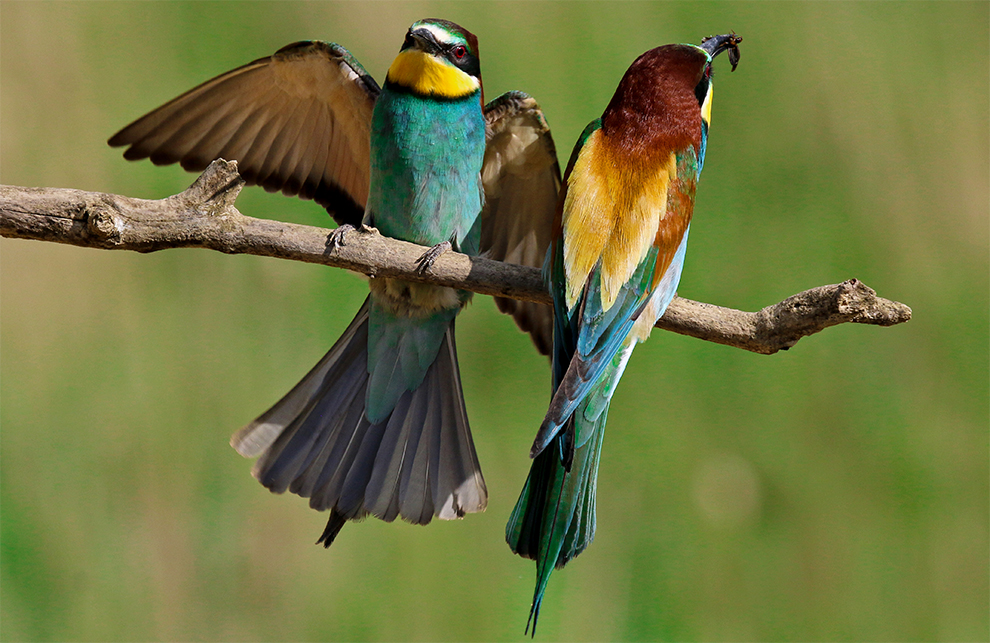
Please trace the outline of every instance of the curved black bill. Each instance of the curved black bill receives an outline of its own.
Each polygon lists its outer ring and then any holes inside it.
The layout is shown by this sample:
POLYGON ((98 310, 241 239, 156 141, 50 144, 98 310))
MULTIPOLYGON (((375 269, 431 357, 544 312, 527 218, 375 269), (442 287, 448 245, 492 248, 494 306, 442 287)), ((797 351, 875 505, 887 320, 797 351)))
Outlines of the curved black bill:
POLYGON ((735 70, 740 58, 738 44, 742 41, 742 37, 734 33, 712 36, 701 39, 701 48, 707 51, 713 58, 722 52, 727 50, 731 67, 731 72, 735 70))
POLYGON ((400 51, 415 47, 429 54, 435 54, 441 51, 442 49, 435 36, 429 29, 421 28, 414 30, 409 30, 400 51))

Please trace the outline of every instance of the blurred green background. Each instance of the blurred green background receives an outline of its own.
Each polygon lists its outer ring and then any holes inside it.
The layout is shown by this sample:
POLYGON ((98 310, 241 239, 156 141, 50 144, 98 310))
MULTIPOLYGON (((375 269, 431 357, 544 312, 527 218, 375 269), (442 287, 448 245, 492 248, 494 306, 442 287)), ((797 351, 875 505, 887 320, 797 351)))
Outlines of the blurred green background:
MULTIPOLYGON (((520 88, 540 99, 564 159, 584 124, 601 113, 629 62, 650 47, 734 30, 745 37, 738 72, 718 61, 712 135, 680 294, 690 298, 753 311, 807 288, 855 277, 915 310, 911 323, 890 329, 845 325, 804 340, 789 352, 765 357, 659 331, 636 352, 612 406, 599 483, 598 539, 586 553, 552 579, 540 622, 539 640, 988 640, 988 274, 990 4, 972 3, 593 3, 4 2, 0 6, 0 182, 15 185, 69 187, 157 199, 181 191, 194 177, 176 168, 126 162, 104 143, 119 127, 202 81, 300 39, 338 40, 381 80, 410 22, 423 17, 451 18, 479 34, 487 97, 520 88)), ((249 474, 251 464, 228 447, 229 435, 269 406, 310 368, 342 331, 367 293, 363 281, 338 269, 200 250, 173 250, 146 256, 5 239, 0 244, 0 407, 2 462, 0 469, 0 639, 14 640, 521 640, 532 592, 534 564, 512 556, 503 541, 504 524, 528 470, 527 450, 549 399, 549 368, 488 298, 478 296, 457 324, 465 396, 491 497, 487 513, 423 528, 374 520, 347 527, 330 551, 313 545, 326 520, 298 497, 269 495, 249 474)), ((319 206, 251 188, 237 202, 244 214, 328 226, 319 206)))

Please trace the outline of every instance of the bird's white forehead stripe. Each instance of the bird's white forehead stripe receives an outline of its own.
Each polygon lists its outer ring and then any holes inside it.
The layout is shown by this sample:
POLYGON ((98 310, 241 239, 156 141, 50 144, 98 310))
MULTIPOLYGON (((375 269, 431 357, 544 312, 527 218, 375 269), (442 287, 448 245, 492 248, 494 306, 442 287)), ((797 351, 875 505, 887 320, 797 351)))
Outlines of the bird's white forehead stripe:
POLYGON ((438 25, 427 23, 416 23, 413 27, 413 29, 424 29, 430 31, 439 43, 464 42, 461 38, 455 35, 438 25))

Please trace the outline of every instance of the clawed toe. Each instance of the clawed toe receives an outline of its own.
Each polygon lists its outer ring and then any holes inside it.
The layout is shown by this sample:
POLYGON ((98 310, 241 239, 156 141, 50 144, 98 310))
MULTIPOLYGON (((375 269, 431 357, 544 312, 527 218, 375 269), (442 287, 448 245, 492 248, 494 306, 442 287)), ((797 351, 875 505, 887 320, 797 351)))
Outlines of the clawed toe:
POLYGON ((422 273, 428 271, 429 269, 441 255, 452 249, 452 245, 450 241, 445 241, 434 246, 420 256, 417 262, 418 270, 422 273))
POLYGON ((342 224, 330 232, 327 238, 326 245, 329 250, 334 251, 345 245, 345 238, 348 233, 355 231, 356 228, 350 224, 342 224))

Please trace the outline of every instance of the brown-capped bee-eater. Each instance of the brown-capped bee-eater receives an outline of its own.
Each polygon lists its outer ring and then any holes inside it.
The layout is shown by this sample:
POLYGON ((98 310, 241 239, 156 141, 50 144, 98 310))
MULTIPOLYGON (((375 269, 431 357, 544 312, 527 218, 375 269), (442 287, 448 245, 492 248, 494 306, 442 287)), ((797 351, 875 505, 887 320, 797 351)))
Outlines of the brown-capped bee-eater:
POLYGON ((532 469, 507 525, 506 538, 514 553, 536 560, 537 580, 527 630, 532 624, 534 635, 541 604, 551 572, 582 552, 594 540, 597 473, 609 402, 635 345, 646 339, 674 296, 681 273, 697 184, 704 162, 711 107, 713 58, 727 49, 733 70, 738 62, 740 36, 731 34, 705 38, 700 46, 681 44, 661 46, 645 53, 631 64, 601 117, 589 124, 578 140, 567 167, 545 271, 553 299, 554 322, 552 362, 553 396, 531 451, 532 469))
MULTIPOLYGON (((381 88, 343 46, 317 41, 300 42, 208 81, 137 120, 109 139, 112 146, 126 146, 125 159, 149 158, 156 164, 180 162, 185 169, 200 170, 217 157, 235 161, 247 182, 315 201, 327 208, 341 227, 328 238, 331 244, 345 243, 344 231, 361 226, 375 227, 384 235, 432 247, 420 260, 425 269, 446 249, 534 266, 542 265, 549 241, 560 179, 554 146, 540 108, 530 96, 513 91, 484 106, 477 37, 447 20, 427 19, 412 24, 381 88)), ((231 444, 244 457, 260 456, 252 473, 271 492, 289 491, 310 499, 311 508, 331 511, 320 542, 329 547, 345 522, 372 515, 390 522, 398 516, 417 525, 485 510, 488 495, 471 434, 460 382, 454 336, 454 319, 472 296, 468 291, 381 277, 370 281, 371 294, 336 344, 286 396, 232 437, 231 444)), ((549 308, 504 299, 498 303, 548 353, 551 321, 549 308)))

